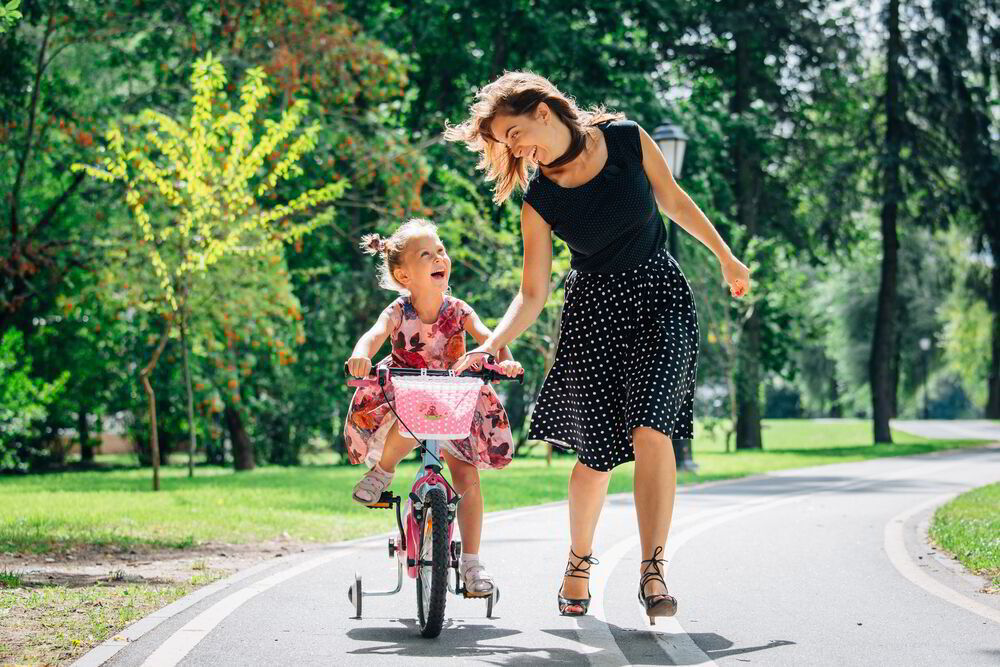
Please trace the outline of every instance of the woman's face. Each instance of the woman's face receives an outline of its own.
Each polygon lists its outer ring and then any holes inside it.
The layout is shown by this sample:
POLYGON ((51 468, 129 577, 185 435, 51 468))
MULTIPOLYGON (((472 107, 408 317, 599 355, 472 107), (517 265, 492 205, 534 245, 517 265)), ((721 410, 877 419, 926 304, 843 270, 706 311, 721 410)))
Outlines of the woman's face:
POLYGON ((558 119, 543 101, 532 113, 515 116, 497 115, 491 123, 491 132, 498 141, 506 146, 515 157, 525 159, 534 164, 546 164, 553 161, 563 154, 569 147, 569 131, 558 119))

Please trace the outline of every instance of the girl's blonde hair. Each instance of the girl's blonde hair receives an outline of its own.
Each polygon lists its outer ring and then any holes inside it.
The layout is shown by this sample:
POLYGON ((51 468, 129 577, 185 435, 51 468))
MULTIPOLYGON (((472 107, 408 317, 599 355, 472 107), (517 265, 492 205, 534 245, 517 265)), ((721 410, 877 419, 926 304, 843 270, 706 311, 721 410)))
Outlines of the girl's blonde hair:
POLYGON ((493 200, 498 205, 507 200, 516 187, 525 188, 529 177, 527 161, 523 158, 516 158, 510 150, 492 135, 491 124, 498 115, 517 116, 532 113, 543 101, 570 130, 571 140, 569 152, 546 166, 557 166, 568 162, 582 151, 586 137, 598 123, 625 118, 624 114, 608 112, 602 105, 585 110, 579 108, 574 99, 563 93, 545 78, 527 71, 508 71, 478 91, 475 102, 469 107, 470 117, 457 126, 446 125, 445 140, 464 142, 470 150, 481 153, 477 168, 486 171, 486 181, 496 181, 493 200))
POLYGON ((398 283, 393 276, 393 271, 401 265, 408 243, 413 237, 425 233, 437 233, 437 226, 430 221, 422 218, 413 218, 403 223, 390 237, 383 237, 376 233, 364 235, 361 240, 360 247, 367 254, 380 256, 379 273, 379 286, 389 290, 393 290, 403 294, 408 294, 408 290, 398 283))

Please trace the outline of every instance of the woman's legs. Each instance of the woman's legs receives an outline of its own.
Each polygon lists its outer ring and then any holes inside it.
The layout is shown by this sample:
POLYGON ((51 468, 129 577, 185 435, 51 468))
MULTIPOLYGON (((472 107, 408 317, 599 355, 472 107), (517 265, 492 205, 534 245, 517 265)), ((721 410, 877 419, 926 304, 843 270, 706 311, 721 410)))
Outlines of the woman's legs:
POLYGON ((446 451, 441 451, 451 473, 451 483, 462 497, 458 507, 458 514, 457 518, 462 541, 462 553, 478 554, 480 546, 484 507, 483 497, 481 491, 479 473, 476 467, 456 458, 446 451))
MULTIPOLYGON (((633 443, 635 455, 634 484, 634 495, 641 546, 642 559, 651 559, 657 546, 664 547, 671 522, 676 486, 676 466, 672 442, 669 436, 647 427, 639 427, 633 430, 633 443)), ((644 594, 649 595, 666 592, 662 583, 649 579, 644 589, 644 594)), ((647 565, 640 573, 652 570, 647 565)), ((664 552, 660 557, 666 557, 664 552)))
MULTIPOLYGON (((593 470, 578 461, 574 467, 569 480, 569 515, 572 552, 581 557, 591 554, 595 529, 606 495, 611 473, 593 470)), ((564 577, 562 595, 567 598, 584 599, 588 594, 588 580, 577 577, 564 577)), ((570 605, 567 610, 571 612, 581 612, 581 608, 570 605)), ((567 558, 577 565, 580 561, 571 555, 567 558)), ((584 569, 590 566, 584 565, 584 569)))

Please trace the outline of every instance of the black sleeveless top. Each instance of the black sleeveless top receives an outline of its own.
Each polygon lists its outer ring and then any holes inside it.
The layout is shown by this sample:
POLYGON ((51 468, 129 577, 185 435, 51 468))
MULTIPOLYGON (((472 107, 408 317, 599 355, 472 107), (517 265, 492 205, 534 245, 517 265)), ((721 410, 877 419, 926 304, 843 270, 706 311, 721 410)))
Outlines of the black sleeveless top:
POLYGON ((606 121, 598 125, 604 135, 607 146, 608 158, 604 168, 591 180, 577 187, 564 188, 544 176, 539 168, 530 179, 522 200, 530 204, 552 229, 554 234, 566 242, 571 252, 571 267, 582 272, 615 272, 633 269, 655 255, 664 245, 667 234, 649 181, 642 166, 642 151, 638 126, 633 120, 606 121))

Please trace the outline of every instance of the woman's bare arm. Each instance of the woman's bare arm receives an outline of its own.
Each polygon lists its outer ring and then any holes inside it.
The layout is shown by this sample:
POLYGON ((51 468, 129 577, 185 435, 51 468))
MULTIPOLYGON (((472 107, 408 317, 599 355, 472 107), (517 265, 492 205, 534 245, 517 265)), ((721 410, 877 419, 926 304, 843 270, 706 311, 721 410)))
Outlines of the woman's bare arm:
POLYGON ((734 296, 740 297, 749 292, 750 288, 749 269, 737 259, 714 226, 690 197, 676 182, 660 150, 648 133, 640 127, 639 129, 642 151, 643 168, 652 186, 655 198, 660 208, 675 222, 711 250, 718 260, 725 280, 729 285, 734 296))
MULTIPOLYGON (((524 202, 521 211, 521 225, 523 244, 523 265, 521 286, 503 317, 490 335, 480 346, 477 351, 486 351, 493 356, 535 322, 542 310, 548 297, 551 276, 552 250, 551 229, 533 207, 524 202)), ((453 369, 460 371, 470 366, 474 362, 468 354, 457 362, 453 369)))

